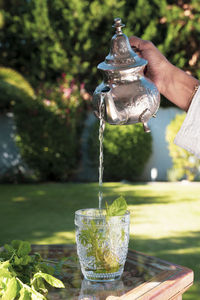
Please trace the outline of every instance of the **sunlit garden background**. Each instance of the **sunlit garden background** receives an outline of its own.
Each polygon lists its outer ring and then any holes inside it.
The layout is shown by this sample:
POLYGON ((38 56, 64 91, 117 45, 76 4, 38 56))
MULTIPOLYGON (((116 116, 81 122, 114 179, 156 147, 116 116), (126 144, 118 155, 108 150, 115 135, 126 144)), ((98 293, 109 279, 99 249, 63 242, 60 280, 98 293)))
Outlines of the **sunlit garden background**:
MULTIPOLYGON (((129 1, 117 0, 56 0, 52 1, 44 0, 0 0, 0 229, 0 245, 15 239, 23 239, 37 244, 74 243, 74 213, 76 209, 98 206, 98 120, 90 122, 92 113, 91 100, 93 91, 102 79, 96 68, 97 64, 102 61, 108 53, 111 39, 113 33, 111 25, 115 17, 121 17, 126 24, 124 31, 128 36, 135 35, 153 42, 172 63, 198 78, 200 77, 200 10, 199 1, 142 0, 129 1)), ((110 202, 120 195, 124 195, 131 211, 131 233, 130 248, 191 268, 195 274, 195 283, 184 296, 183 300, 197 300, 200 295, 200 182, 200 161, 186 151, 174 145, 173 140, 186 114, 176 114, 168 125, 163 135, 168 146, 167 150, 171 159, 171 165, 167 171, 165 181, 157 183, 157 177, 150 173, 148 181, 141 183, 142 174, 154 151, 154 134, 144 134, 141 125, 127 126, 106 126, 104 142, 104 199, 110 202)), ((165 110, 173 107, 166 99, 162 98, 161 107, 165 110)))

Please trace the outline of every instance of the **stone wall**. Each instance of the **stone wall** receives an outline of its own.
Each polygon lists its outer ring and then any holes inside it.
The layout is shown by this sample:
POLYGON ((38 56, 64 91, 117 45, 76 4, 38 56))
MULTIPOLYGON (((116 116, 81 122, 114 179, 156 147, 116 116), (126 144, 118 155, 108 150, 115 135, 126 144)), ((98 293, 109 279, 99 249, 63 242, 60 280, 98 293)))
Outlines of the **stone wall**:
POLYGON ((0 114, 0 175, 1 175, 5 174, 8 170, 18 165, 21 161, 19 151, 15 143, 15 136, 16 128, 14 122, 13 114, 12 113, 8 113, 6 114, 0 114))
POLYGON ((169 155, 168 145, 165 138, 166 132, 167 127, 177 114, 184 113, 180 109, 172 107, 170 108, 163 108, 161 107, 158 111, 155 120, 153 117, 148 123, 151 130, 153 141, 153 149, 152 154, 150 158, 140 179, 144 181, 152 181, 151 175, 157 174, 155 180, 159 181, 163 181, 167 180, 167 170, 172 167, 172 161, 169 155))

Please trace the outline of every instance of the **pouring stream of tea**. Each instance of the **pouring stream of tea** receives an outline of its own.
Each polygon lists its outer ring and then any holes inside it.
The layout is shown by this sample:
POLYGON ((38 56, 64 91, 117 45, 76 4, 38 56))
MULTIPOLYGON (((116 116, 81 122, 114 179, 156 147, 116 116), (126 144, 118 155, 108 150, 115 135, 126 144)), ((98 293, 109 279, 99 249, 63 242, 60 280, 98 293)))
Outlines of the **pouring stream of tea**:
POLYGON ((102 192, 103 176, 103 135, 105 127, 105 122, 103 118, 104 116, 104 95, 101 95, 100 101, 99 112, 99 117, 100 121, 99 128, 99 209, 103 208, 102 207, 103 191, 102 192))

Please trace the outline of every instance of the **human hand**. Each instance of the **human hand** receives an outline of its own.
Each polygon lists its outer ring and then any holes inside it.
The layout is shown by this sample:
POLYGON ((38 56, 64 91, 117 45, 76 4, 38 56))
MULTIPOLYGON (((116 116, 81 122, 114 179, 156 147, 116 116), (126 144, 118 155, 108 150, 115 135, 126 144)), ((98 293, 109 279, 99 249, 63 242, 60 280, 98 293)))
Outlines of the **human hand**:
POLYGON ((160 93, 164 95, 165 97, 183 110, 187 111, 190 105, 192 98, 193 92, 196 86, 200 84, 198 80, 180 69, 171 64, 166 58, 150 41, 146 41, 139 38, 135 36, 131 36, 129 40, 131 45, 137 54, 148 61, 148 63, 144 72, 145 76, 151 80, 157 87, 160 93))
POLYGON ((164 87, 162 86, 167 84, 164 77, 168 69, 170 64, 169 62, 154 45, 153 43, 149 41, 143 40, 135 36, 131 36, 129 40, 131 45, 136 53, 141 57, 147 60, 149 62, 148 63, 145 69, 145 76, 151 80, 157 87, 160 93, 162 93, 164 87))

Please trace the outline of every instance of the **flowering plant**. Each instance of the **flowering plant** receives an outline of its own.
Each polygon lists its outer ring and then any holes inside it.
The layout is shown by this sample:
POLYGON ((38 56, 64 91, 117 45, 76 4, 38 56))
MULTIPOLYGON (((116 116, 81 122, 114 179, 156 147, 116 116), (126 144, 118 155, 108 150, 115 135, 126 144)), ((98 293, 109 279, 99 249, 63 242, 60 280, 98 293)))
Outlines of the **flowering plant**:
POLYGON ((91 98, 90 94, 85 90, 85 84, 76 82, 75 79, 72 79, 64 73, 62 73, 61 77, 57 79, 57 83, 53 86, 48 83, 39 88, 37 92, 38 97, 39 97, 46 109, 61 117, 62 119, 66 119, 67 125, 74 122, 74 118, 82 115, 84 109, 87 105, 87 103, 91 98))
POLYGON ((24 160, 31 169, 35 171, 36 177, 40 180, 55 180, 64 181, 72 179, 76 171, 80 157, 80 139, 87 108, 87 104, 90 96, 86 91, 83 83, 79 83, 74 80, 69 78, 66 74, 62 74, 55 84, 46 83, 38 88, 35 99, 21 101, 20 105, 16 106, 16 119, 18 135, 17 138, 17 143, 20 149, 21 154, 24 160))

